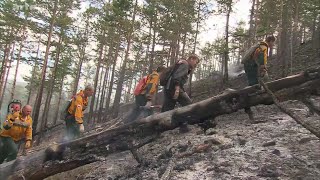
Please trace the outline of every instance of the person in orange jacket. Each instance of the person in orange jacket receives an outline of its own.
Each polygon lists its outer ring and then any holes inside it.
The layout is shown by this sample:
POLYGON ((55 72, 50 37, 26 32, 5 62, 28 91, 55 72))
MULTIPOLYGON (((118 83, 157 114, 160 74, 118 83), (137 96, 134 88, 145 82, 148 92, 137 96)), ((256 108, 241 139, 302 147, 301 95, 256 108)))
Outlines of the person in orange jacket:
POLYGON ((25 138, 26 142, 25 143, 25 148, 28 149, 31 147, 32 135, 32 119, 30 115, 32 111, 32 107, 30 105, 26 105, 22 108, 22 112, 17 111, 13 111, 12 113, 7 116, 7 118, 3 124, 3 130, 1 130, 0 135, 0 164, 2 164, 5 160, 8 162, 13 160, 16 159, 18 153, 19 145, 20 145, 22 140, 25 138))
POLYGON ((81 132, 84 132, 83 118, 84 116, 83 111, 87 108, 88 104, 88 97, 92 96, 94 92, 94 88, 92 86, 88 85, 89 86, 86 86, 84 90, 80 90, 78 94, 73 97, 70 107, 68 109, 68 114, 66 117, 65 122, 66 120, 67 137, 65 137, 69 140, 70 139, 74 139, 79 137, 81 132))
POLYGON ((135 104, 133 109, 129 115, 124 119, 124 123, 132 122, 138 118, 142 111, 144 111, 147 113, 143 115, 146 116, 144 117, 149 116, 152 114, 151 105, 152 107, 152 97, 157 93, 159 81, 159 78, 161 74, 165 69, 165 67, 161 66, 160 66, 150 74, 147 76, 146 81, 143 85, 139 91, 139 93, 135 95, 135 104))

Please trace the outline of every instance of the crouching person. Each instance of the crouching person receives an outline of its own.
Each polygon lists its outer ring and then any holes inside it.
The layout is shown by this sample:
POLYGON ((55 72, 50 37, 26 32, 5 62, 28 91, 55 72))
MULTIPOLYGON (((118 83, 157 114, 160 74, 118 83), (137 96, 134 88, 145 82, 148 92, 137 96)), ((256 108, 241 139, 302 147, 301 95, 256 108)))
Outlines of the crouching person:
POLYGON ((1 130, 0 137, 0 164, 2 164, 5 160, 8 162, 13 160, 16 159, 18 153, 19 147, 22 142, 22 141, 25 137, 25 149, 29 149, 31 147, 32 135, 32 119, 30 115, 33 108, 29 105, 27 105, 22 108, 22 113, 18 112, 18 111, 8 115, 4 123, 3 124, 3 130, 1 130))

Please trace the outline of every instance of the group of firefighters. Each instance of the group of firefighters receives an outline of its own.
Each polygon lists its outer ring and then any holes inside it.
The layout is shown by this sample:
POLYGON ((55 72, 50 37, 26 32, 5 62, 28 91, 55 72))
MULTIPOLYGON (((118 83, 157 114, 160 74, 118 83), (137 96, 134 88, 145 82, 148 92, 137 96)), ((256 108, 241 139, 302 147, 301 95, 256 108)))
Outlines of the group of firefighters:
MULTIPOLYGON (((146 78, 144 83, 135 95, 135 102, 134 107, 129 115, 124 118, 125 123, 131 122, 137 119, 142 111, 147 112, 142 115, 145 117, 152 114, 152 97, 156 94, 159 83, 163 86, 163 90, 164 100, 161 111, 162 112, 173 110, 178 102, 182 107, 192 103, 191 99, 184 89, 184 85, 187 81, 190 73, 194 70, 199 62, 199 58, 195 55, 191 55, 186 59, 181 59, 170 68, 167 68, 160 66, 150 74, 146 78)), ((11 109, 4 122, 0 134, 0 164, 16 159, 20 145, 24 142, 24 148, 27 149, 31 147, 32 143, 32 121, 31 114, 32 108, 30 105, 26 105, 21 108, 21 103, 18 101, 10 104, 11 109)), ((67 114, 65 118, 66 126, 66 135, 68 141, 79 137, 82 132, 84 132, 83 118, 84 116, 83 112, 88 107, 88 98, 94 94, 94 89, 91 85, 87 86, 73 97, 70 105, 67 110, 67 114)), ((259 42, 258 46, 250 56, 250 60, 243 63, 249 86, 251 86, 259 83, 258 78, 267 75, 267 69, 266 67, 268 55, 268 51, 273 45, 275 41, 275 36, 268 36, 265 41, 259 42)), ((253 114, 250 108, 248 106, 245 110, 251 120, 253 119, 253 114)))

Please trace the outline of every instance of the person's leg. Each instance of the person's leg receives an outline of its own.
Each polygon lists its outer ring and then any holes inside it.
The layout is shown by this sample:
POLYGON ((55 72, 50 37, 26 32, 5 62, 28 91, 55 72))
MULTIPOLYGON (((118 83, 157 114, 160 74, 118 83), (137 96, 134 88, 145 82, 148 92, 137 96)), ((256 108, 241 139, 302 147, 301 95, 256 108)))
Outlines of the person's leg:
POLYGON ((145 96, 139 95, 137 96, 135 96, 135 104, 132 106, 134 106, 130 113, 124 118, 123 122, 126 123, 132 122, 136 120, 139 116, 141 112, 141 108, 139 107, 144 106, 145 106, 146 102, 145 98, 143 97, 145 96))
POLYGON ((180 92, 179 96, 177 101, 178 101, 181 106, 186 106, 192 104, 192 101, 186 92, 180 92))
POLYGON ((6 160, 8 162, 16 159, 18 153, 18 149, 17 145, 11 137, 2 137, 3 139, 2 141, 4 145, 6 148, 7 155, 6 160))
POLYGON ((0 164, 2 164, 6 158, 8 154, 7 155, 7 150, 4 139, 6 138, 0 136, 0 164))
POLYGON ((164 103, 163 103, 161 112, 164 112, 169 111, 173 109, 174 109, 174 108, 176 104, 176 100, 173 100, 171 94, 168 90, 165 90, 164 93, 164 103))
MULTIPOLYGON (((259 83, 258 80, 258 69, 257 65, 254 64, 244 65, 245 72, 247 76, 248 81, 248 85, 251 86, 255 85, 259 83)), ((245 111, 248 115, 250 120, 254 120, 253 113, 250 107, 244 107, 245 111)))

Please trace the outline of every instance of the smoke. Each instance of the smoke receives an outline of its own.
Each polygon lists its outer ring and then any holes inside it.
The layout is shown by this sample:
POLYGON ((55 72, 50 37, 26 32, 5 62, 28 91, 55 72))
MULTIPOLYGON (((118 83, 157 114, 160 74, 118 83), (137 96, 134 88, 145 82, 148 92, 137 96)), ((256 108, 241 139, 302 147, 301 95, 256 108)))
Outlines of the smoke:
POLYGON ((238 64, 234 63, 235 64, 230 64, 228 70, 228 74, 230 78, 234 78, 239 76, 239 75, 244 73, 244 68, 242 64, 238 64))

